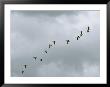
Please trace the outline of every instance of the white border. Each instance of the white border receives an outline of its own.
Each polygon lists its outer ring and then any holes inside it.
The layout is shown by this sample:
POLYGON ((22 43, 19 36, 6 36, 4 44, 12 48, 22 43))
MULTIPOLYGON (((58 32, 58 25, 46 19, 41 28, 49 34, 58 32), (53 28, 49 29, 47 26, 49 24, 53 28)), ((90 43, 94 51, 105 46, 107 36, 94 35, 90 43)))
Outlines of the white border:
POLYGON ((5 23, 4 21, 5 27, 4 25, 5 31, 5 56, 4 63, 5 69, 4 74, 5 72, 5 81, 3 81, 7 84, 18 84, 18 83, 22 84, 26 83, 25 84, 54 84, 58 83, 67 84, 90 84, 88 83, 97 84, 106 84, 107 80, 107 55, 106 49, 107 51, 106 44, 107 36, 106 32, 107 28, 106 24, 106 16, 107 18, 106 11, 106 4, 94 4, 96 5, 90 4, 85 4, 81 5, 77 4, 65 4, 67 5, 61 4, 53 4, 55 5, 47 4, 44 5, 40 4, 33 5, 31 4, 21 4, 23 5, 17 4, 5 4, 5 12, 4 10, 5 18, 5 23), (10 70, 10 39, 10 11, 13 10, 100 10, 100 77, 11 77, 10 70))

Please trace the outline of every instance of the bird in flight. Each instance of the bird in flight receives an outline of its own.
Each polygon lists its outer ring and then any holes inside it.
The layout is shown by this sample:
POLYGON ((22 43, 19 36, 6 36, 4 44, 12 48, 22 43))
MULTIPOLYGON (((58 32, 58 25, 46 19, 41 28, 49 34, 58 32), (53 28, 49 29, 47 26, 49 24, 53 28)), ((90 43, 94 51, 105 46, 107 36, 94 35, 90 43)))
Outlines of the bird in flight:
POLYGON ((55 46, 56 41, 52 41, 54 44, 55 46))
POLYGON ((23 69, 22 71, 22 75, 24 73, 23 69))
POLYGON ((24 65, 25 69, 27 66, 28 65, 24 65))
POLYGON ((67 40, 66 39, 67 43, 67 44, 71 41, 67 40))
POLYGON ((81 37, 77 36, 77 40, 81 37))
POLYGON ((49 44, 49 48, 53 45, 49 44))
POLYGON ((39 60, 42 61, 42 59, 39 60))
POLYGON ((83 34, 81 30, 80 36, 84 35, 83 34))
POLYGON ((89 33, 90 28, 88 25, 87 33, 88 31, 89 33))
POLYGON ((47 50, 45 50, 45 53, 47 53, 47 50))
POLYGON ((32 57, 36 60, 38 58, 36 57, 32 57))

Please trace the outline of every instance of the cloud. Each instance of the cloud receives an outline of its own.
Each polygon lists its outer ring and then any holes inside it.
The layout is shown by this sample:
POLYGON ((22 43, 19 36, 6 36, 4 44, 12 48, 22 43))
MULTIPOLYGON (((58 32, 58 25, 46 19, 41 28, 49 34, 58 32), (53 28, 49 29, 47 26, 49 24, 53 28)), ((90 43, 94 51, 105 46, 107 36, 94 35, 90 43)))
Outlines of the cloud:
POLYGON ((21 76, 21 71, 23 68, 22 64, 28 64, 29 66, 27 70, 25 72, 24 76, 75 76, 99 76, 100 58, 100 16, 99 11, 12 11, 11 14, 11 70, 12 76, 18 75, 16 76, 21 76), (52 41, 54 40, 56 41, 56 45, 50 49, 48 49, 48 43, 53 44, 52 41), (75 37, 79 34, 82 29, 83 31, 83 36, 77 41, 75 37), (89 25, 91 29, 91 32, 87 33, 86 32, 87 26, 89 25), (33 60, 33 56, 37 56, 38 58, 36 62, 33 60), (67 45, 65 40, 67 40, 68 38, 71 42, 67 45), (48 50, 48 54, 44 54, 44 50, 48 50), (42 58, 43 62, 38 61, 42 58))
POLYGON ((97 64, 92 65, 94 64, 90 65, 92 64, 88 64, 84 63, 83 66, 84 70, 83 68, 83 76, 92 76, 90 77, 95 76, 100 76, 100 66, 97 64))
POLYGON ((61 71, 59 66, 57 66, 59 65, 53 62, 50 63, 46 65, 42 65, 38 70, 38 74, 37 72, 38 76, 48 76, 46 77, 51 76, 60 76, 61 75, 61 71), (60 73, 60 74, 59 75, 59 73, 60 73))

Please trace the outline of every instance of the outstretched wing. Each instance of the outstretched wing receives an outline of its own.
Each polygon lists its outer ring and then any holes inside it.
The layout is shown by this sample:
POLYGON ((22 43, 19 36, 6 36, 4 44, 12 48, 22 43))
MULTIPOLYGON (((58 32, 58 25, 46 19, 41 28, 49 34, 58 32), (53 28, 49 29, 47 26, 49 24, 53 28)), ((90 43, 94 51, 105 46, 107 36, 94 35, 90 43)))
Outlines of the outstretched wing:
POLYGON ((36 60, 37 57, 32 57, 36 60))

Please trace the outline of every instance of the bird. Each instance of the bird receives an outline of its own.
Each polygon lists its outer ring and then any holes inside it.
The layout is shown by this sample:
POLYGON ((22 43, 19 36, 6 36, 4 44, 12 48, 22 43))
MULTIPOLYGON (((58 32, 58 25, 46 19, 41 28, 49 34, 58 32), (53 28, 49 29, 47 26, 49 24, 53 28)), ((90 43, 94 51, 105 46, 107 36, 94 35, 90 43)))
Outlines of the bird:
POLYGON ((22 75, 24 73, 23 69, 22 71, 22 75))
POLYGON ((39 60, 42 61, 42 59, 39 60))
POLYGON ((57 41, 52 41, 54 44, 55 46, 55 42, 57 41))
POLYGON ((53 45, 49 44, 49 48, 53 45))
POLYGON ((77 36, 77 40, 81 37, 77 36))
POLYGON ((83 34, 81 30, 80 36, 84 35, 83 34))
POLYGON ((47 50, 45 50, 45 53, 47 53, 47 50))
POLYGON ((71 41, 67 40, 66 39, 67 43, 67 44, 71 41))
POLYGON ((38 58, 36 57, 32 57, 36 60, 38 58))
POLYGON ((87 33, 88 31, 89 33, 90 28, 88 25, 87 33))
POLYGON ((28 65, 24 65, 25 69, 27 66, 28 65))

